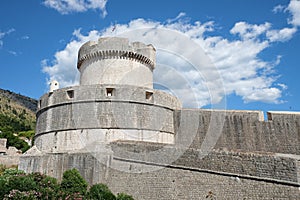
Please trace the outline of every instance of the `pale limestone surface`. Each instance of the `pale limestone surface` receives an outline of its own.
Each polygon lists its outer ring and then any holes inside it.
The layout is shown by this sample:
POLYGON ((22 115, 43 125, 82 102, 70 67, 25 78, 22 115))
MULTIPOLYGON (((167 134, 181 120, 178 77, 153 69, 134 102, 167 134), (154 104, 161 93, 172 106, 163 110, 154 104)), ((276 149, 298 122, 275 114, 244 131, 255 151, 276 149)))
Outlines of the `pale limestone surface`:
POLYGON ((0 164, 1 164, 7 167, 16 166, 19 164, 19 159, 21 155, 21 151, 14 147, 9 146, 11 147, 6 148, 7 141, 8 140, 4 138, 0 138, 0 164))
POLYGON ((146 45, 139 42, 131 43, 125 38, 100 38, 98 41, 88 42, 81 47, 78 56, 78 64, 77 66, 80 72, 80 85, 104 84, 135 85, 135 86, 153 88, 153 74, 152 72, 155 66, 155 50, 152 45, 146 45))
POLYGON ((80 86, 57 89, 41 97, 38 106, 35 145, 28 153, 22 156, 19 168, 28 172, 42 172, 59 179, 66 169, 77 168, 90 185, 101 182, 107 184, 114 193, 125 192, 133 195, 135 199, 262 199, 300 199, 300 115, 296 112, 268 112, 268 121, 265 121, 261 111, 212 110, 198 109, 182 109, 180 101, 172 95, 153 89, 152 74, 155 64, 155 50, 153 46, 137 42, 130 43, 126 38, 102 38, 86 43, 80 48, 77 67, 81 73, 80 86))

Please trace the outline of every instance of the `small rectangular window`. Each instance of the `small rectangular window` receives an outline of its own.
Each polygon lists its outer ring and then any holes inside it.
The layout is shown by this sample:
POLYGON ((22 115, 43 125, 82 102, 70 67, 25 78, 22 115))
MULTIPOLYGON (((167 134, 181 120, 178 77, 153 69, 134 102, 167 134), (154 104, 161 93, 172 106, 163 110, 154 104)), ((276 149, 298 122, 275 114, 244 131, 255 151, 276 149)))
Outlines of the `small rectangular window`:
POLYGON ((42 104, 42 100, 39 100, 38 107, 39 108, 41 108, 42 104))
POLYGON ((267 115, 268 121, 272 121, 272 114, 269 112, 267 112, 267 115))
POLYGON ((74 90, 68 90, 67 93, 69 99, 75 98, 74 97, 74 90))
POLYGON ((106 96, 110 97, 108 96, 114 96, 114 88, 106 88, 106 96))
POLYGON ((147 91, 146 91, 146 99, 150 100, 151 98, 152 100, 153 92, 147 91))

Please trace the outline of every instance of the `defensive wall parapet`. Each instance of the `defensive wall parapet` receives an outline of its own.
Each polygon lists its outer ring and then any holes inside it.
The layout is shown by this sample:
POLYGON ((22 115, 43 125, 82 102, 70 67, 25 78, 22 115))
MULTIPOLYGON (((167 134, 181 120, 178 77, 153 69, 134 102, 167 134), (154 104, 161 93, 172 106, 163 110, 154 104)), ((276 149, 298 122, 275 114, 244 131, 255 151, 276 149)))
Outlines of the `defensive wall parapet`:
POLYGON ((59 104, 74 103, 82 101, 109 101, 109 100, 113 101, 136 102, 142 104, 151 104, 172 109, 181 109, 181 102, 175 97, 169 94, 162 91, 151 89, 144 87, 140 87, 125 85, 100 84, 98 85, 93 85, 77 86, 69 87, 58 89, 51 93, 47 93, 42 96, 39 100, 37 115, 42 111, 39 111, 45 109, 48 107, 59 105, 59 104))
POLYGON ((295 154, 300 155, 300 114, 296 112, 268 112, 269 120, 264 122, 262 116, 262 111, 238 111, 194 109, 183 109, 177 111, 176 116, 176 126, 178 130, 176 134, 176 143, 181 146, 191 143, 190 147, 196 149, 200 149, 206 137, 210 134, 215 135, 213 149, 238 150, 248 152, 267 152, 291 154, 295 154), (190 134, 195 130, 194 136, 190 134), (188 140, 192 136, 192 142, 188 140), (212 130, 217 130, 214 132, 210 131, 212 130))

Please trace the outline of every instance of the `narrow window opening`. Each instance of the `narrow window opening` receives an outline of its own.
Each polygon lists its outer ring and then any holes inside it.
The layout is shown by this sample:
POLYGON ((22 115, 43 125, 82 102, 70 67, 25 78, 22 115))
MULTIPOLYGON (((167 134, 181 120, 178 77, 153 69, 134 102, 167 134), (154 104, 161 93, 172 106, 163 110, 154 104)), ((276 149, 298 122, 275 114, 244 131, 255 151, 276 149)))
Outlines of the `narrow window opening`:
POLYGON ((151 98, 152 100, 153 92, 147 91, 146 91, 146 99, 150 100, 151 98))
POLYGON ((269 112, 267 112, 267 117, 268 121, 272 121, 272 114, 269 112))
POLYGON ((41 108, 42 104, 42 100, 39 100, 38 107, 39 108, 41 108))
POLYGON ((113 96, 114 94, 114 88, 106 88, 106 95, 109 96, 113 96))
POLYGON ((68 90, 67 93, 69 99, 75 98, 74 97, 74 90, 68 90))

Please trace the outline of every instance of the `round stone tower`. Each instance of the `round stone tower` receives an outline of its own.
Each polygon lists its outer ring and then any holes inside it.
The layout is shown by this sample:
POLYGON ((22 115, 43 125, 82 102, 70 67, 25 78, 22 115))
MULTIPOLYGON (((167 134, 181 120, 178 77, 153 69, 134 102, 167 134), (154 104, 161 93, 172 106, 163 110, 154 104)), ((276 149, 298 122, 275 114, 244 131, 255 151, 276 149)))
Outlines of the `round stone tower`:
POLYGON ((153 72, 155 65, 155 50, 152 45, 148 45, 138 42, 129 43, 128 39, 122 38, 101 38, 97 41, 91 41, 84 44, 79 50, 77 67, 80 72, 80 85, 66 88, 57 89, 42 96, 39 101, 37 116, 37 125, 35 139, 35 144, 39 150, 46 152, 62 152, 94 148, 102 144, 117 140, 129 140, 173 144, 175 139, 174 110, 181 108, 181 103, 177 98, 169 94, 153 89, 153 72))
POLYGON ((80 85, 107 84, 134 85, 135 86, 153 88, 153 70, 155 66, 155 48, 151 45, 146 45, 140 42, 129 43, 128 39, 124 38, 101 38, 97 41, 91 41, 84 44, 79 50, 77 67, 81 73, 80 80, 80 85))

